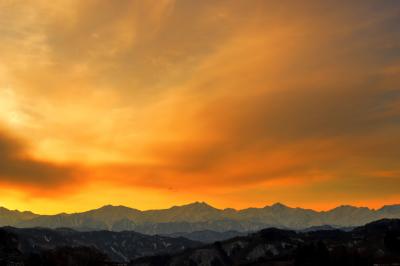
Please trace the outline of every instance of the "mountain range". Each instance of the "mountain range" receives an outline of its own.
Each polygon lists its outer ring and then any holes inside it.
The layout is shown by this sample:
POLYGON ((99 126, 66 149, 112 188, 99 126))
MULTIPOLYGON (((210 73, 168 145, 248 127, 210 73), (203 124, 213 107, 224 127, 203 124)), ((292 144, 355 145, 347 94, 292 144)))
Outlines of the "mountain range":
POLYGON ((97 209, 79 213, 48 215, 43 215, 0 208, 0 226, 12 226, 20 228, 40 227, 51 228, 70 228, 82 231, 102 230, 121 231, 129 230, 151 235, 159 234, 164 235, 205 231, 224 232, 228 231, 247 232, 255 231, 270 227, 286 229, 302 230, 308 228, 329 225, 335 227, 350 227, 359 226, 377 220, 385 218, 400 218, 400 205, 388 205, 376 210, 364 207, 342 206, 326 211, 317 211, 309 209, 293 208, 278 203, 260 208, 250 208, 239 210, 229 208, 225 209, 217 209, 203 202, 196 202, 185 205, 172 207, 168 209, 142 211, 128 207, 107 205, 97 209))

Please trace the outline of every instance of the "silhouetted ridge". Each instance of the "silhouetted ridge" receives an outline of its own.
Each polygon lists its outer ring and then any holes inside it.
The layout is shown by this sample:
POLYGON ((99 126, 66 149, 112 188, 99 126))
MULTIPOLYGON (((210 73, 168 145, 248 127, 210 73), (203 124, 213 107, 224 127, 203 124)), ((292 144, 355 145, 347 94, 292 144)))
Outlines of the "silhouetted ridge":
POLYGON ((172 208, 190 209, 195 210, 219 210, 210 205, 205 202, 194 202, 192 203, 180 206, 173 206, 172 208))
POLYGON ((369 222, 385 218, 400 218, 400 205, 388 205, 376 210, 363 207, 355 207, 347 205, 340 206, 328 211, 317 211, 306 209, 289 207, 281 203, 277 203, 261 208, 250 208, 241 210, 229 209, 218 209, 204 202, 195 202, 181 206, 175 206, 168 209, 142 211, 123 206, 117 206, 107 205, 100 208, 80 213, 49 215, 39 215, 27 212, 10 211, 4 208, 0 210, 0 226, 10 225, 17 227, 46 227, 50 228, 67 227, 83 231, 94 230, 109 230, 118 231, 131 230, 147 234, 161 234, 188 233, 208 230, 218 232, 232 231, 243 232, 255 231, 270 227, 288 229, 303 230, 308 228, 328 225, 335 228, 342 227, 353 227, 363 225, 369 222))
POLYGON ((386 219, 371 223, 348 232, 337 230, 327 230, 307 232, 298 232, 273 228, 265 229, 247 236, 243 236, 188 250, 176 254, 142 258, 132 261, 130 265, 152 266, 193 265, 214 265, 227 266, 234 265, 275 266, 359 266, 386 265, 398 265, 400 258, 400 232, 393 230, 400 227, 400 220, 392 220, 386 219), (369 228, 379 228, 379 234, 369 228))
POLYGON ((114 261, 126 261, 143 256, 153 255, 163 253, 172 253, 180 251, 186 248, 199 246, 200 242, 189 240, 181 237, 175 238, 160 236, 150 236, 131 231, 118 232, 106 231, 99 231, 81 232, 69 229, 25 228, 21 229, 10 227, 4 227, 0 229, 0 236, 4 236, 0 241, 0 248, 7 249, 11 242, 14 243, 18 251, 24 254, 37 253, 45 250, 56 249, 64 247, 96 247, 96 249, 107 256, 114 261), (7 246, 2 247, 2 241, 7 246))
POLYGON ((289 207, 279 202, 277 202, 270 206, 270 208, 277 209, 289 209, 289 207))

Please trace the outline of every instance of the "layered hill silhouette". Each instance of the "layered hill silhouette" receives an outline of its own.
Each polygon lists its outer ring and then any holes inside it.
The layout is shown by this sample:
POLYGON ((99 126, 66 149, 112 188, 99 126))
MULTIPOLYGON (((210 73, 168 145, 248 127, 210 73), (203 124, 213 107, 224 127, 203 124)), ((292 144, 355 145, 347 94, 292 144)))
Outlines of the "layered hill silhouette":
POLYGON ((233 238, 228 240, 186 250, 177 254, 163 255, 135 259, 128 265, 143 266, 165 266, 180 265, 184 266, 201 265, 211 265, 228 266, 232 265, 273 266, 371 266, 380 265, 384 266, 395 265, 400 265, 400 220, 382 219, 354 229, 348 232, 340 230, 329 230, 302 232, 272 228, 265 229, 247 236, 233 238))
POLYGON ((129 230, 151 235, 158 234, 169 234, 190 233, 200 231, 224 232, 229 231, 246 232, 259 230, 269 227, 300 230, 312 227, 326 226, 339 227, 350 227, 359 226, 377 220, 385 218, 400 218, 400 205, 388 205, 376 210, 363 207, 341 206, 328 211, 317 211, 299 208, 292 208, 279 203, 261 208, 250 208, 241 210, 229 209, 217 209, 203 202, 197 202, 181 206, 175 206, 168 209, 142 211, 122 206, 113 206, 109 205, 96 209, 80 213, 49 215, 40 215, 29 212, 21 212, 0 208, 0 226, 11 226, 23 228, 35 227, 56 228, 66 227, 81 231, 100 230, 122 231, 129 230))
MULTIPOLYGON (((26 255, 38 254, 44 251, 59 249, 65 247, 73 248, 86 247, 93 248, 100 253, 106 255, 103 257, 110 261, 128 262, 133 259, 140 257, 153 255, 174 253, 201 245, 201 243, 189 240, 181 237, 177 238, 158 236, 150 236, 131 231, 116 232, 108 231, 97 231, 81 232, 66 228, 56 229, 34 228, 24 228, 4 227, 0 229, 0 242, 9 243, 2 249, 15 246, 15 256, 20 258, 26 255)), ((2 256, 13 254, 13 252, 9 251, 2 256)), ((0 266, 1 265, 1 255, 0 257, 0 266)))
POLYGON ((335 229, 325 228, 315 231, 298 231, 269 228, 243 236, 235 237, 224 241, 220 241, 210 244, 202 244, 182 238, 172 238, 157 236, 148 236, 134 232, 121 232, 101 231, 81 232, 68 229, 51 229, 35 228, 25 229, 8 227, 0 228, 0 265, 23 265, 27 266, 46 265, 77 266, 104 265, 179 266, 213 265, 226 266, 234 265, 295 266, 364 266, 383 265, 400 265, 400 219, 383 219, 346 231, 335 229))

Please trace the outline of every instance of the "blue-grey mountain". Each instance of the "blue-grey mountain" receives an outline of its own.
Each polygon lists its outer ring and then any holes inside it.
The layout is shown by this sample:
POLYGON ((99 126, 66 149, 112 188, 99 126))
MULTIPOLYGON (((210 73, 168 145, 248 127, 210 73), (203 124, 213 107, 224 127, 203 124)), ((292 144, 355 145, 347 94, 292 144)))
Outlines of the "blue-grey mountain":
POLYGON ((175 206, 168 209, 142 211, 122 206, 113 206, 109 205, 96 209, 80 213, 49 215, 39 215, 28 212, 11 211, 4 208, 0 209, 0 226, 11 226, 24 228, 31 227, 38 227, 55 228, 66 227, 82 231, 101 230, 121 231, 130 230, 150 235, 159 234, 163 235, 211 230, 217 232, 235 231, 240 232, 250 232, 269 227, 300 230, 308 228, 328 225, 334 227, 350 227, 359 226, 382 218, 400 218, 400 205, 385 206, 379 209, 371 209, 364 207, 341 206, 328 211, 317 211, 299 208, 291 208, 279 203, 261 208, 250 208, 241 210, 229 209, 217 209, 203 202, 196 202, 191 204, 180 206, 175 206))

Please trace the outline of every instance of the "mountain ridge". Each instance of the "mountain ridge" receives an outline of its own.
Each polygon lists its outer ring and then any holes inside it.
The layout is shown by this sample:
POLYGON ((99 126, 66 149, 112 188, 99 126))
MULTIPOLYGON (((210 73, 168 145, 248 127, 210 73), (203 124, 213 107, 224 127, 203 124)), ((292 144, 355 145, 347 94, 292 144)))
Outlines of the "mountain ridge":
POLYGON ((360 209, 366 209, 374 211, 377 211, 388 208, 400 208, 400 204, 387 204, 383 205, 379 208, 372 208, 365 206, 359 206, 344 204, 325 210, 315 210, 311 208, 296 207, 292 207, 280 202, 276 202, 270 205, 266 205, 262 207, 248 207, 240 209, 235 208, 231 207, 223 208, 218 208, 211 205, 206 202, 202 201, 195 201, 190 203, 179 205, 174 205, 170 207, 166 208, 158 208, 142 210, 136 208, 123 205, 106 204, 96 208, 78 212, 62 212, 50 214, 42 214, 38 213, 28 210, 10 209, 4 206, 0 206, 0 214, 2 210, 23 213, 30 213, 35 215, 48 216, 52 216, 56 215, 67 214, 67 215, 84 213, 102 209, 113 208, 123 208, 136 211, 143 212, 149 212, 169 210, 174 208, 178 208, 194 206, 201 205, 210 207, 210 208, 222 211, 231 210, 238 212, 243 211, 254 209, 258 210, 272 207, 277 206, 281 206, 285 208, 294 209, 306 210, 320 213, 325 212, 329 212, 334 210, 338 208, 347 207, 355 208, 360 209))
POLYGON ((249 208, 238 210, 230 208, 218 209, 204 202, 196 202, 179 206, 173 206, 167 209, 149 210, 140 210, 120 205, 116 206, 110 205, 105 205, 99 208, 83 212, 71 213, 64 213, 52 215, 41 215, 29 212, 12 211, 5 208, 0 208, 0 226, 31 227, 46 227, 50 228, 67 227, 82 231, 101 230, 121 231, 130 230, 146 234, 171 234, 184 232, 188 233, 197 231, 210 230, 218 232, 231 231, 237 231, 241 232, 254 231, 269 227, 300 230, 310 227, 328 225, 336 227, 348 227, 362 225, 375 220, 386 218, 400 218, 400 204, 386 205, 378 209, 372 209, 365 207, 358 207, 347 205, 342 205, 327 211, 318 211, 310 209, 296 208, 289 207, 281 203, 277 203, 260 208, 249 208))

